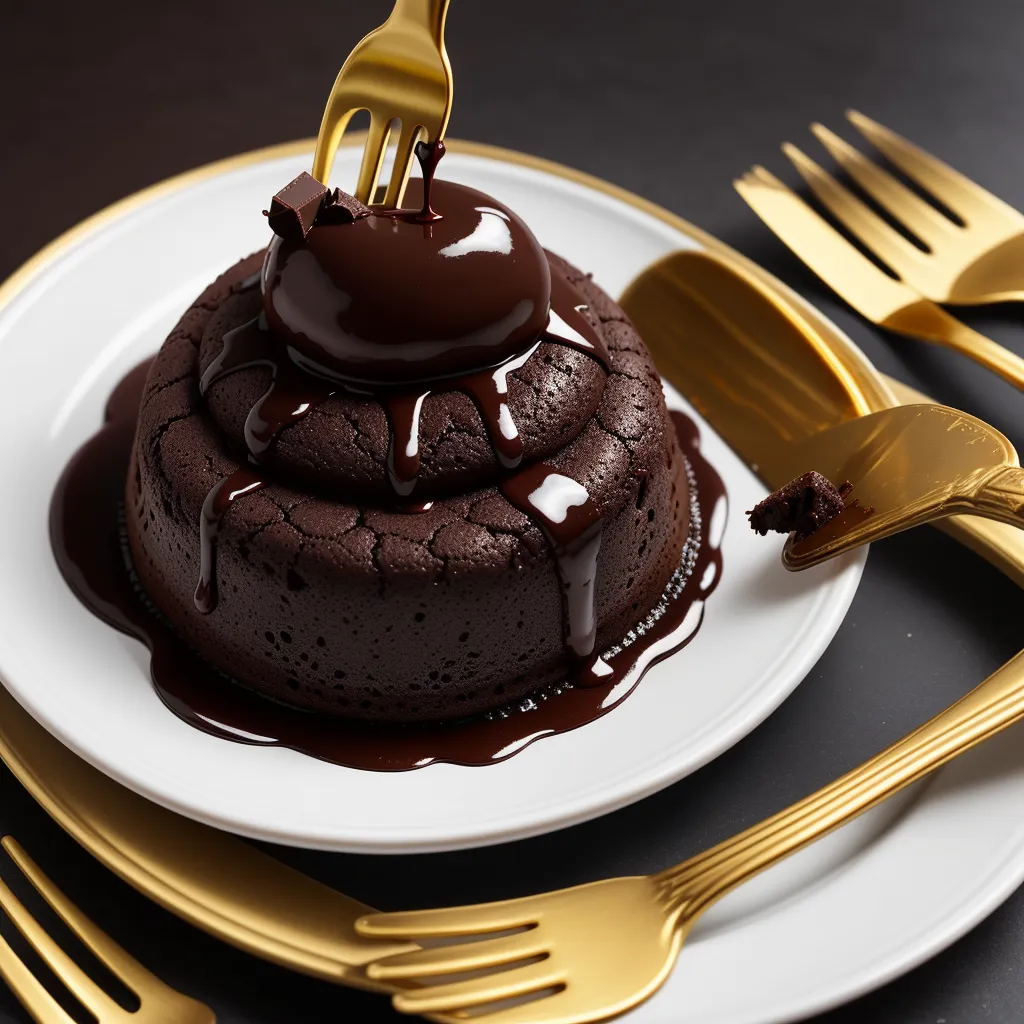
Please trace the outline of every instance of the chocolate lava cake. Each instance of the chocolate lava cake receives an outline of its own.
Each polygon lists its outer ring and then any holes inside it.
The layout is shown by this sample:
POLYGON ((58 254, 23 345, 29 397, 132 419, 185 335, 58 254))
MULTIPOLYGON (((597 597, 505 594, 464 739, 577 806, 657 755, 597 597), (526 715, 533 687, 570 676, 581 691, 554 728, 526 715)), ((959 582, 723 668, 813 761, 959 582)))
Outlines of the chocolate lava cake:
POLYGON ((275 197, 269 216, 275 235, 268 249, 240 261, 209 286, 185 313, 157 355, 145 388, 126 491, 127 536, 137 576, 154 603, 192 647, 236 681, 280 702, 325 714, 382 722, 423 722, 459 718, 502 707, 553 683, 601 676, 601 655, 655 608, 679 565, 692 520, 688 475, 651 358, 623 311, 585 274, 542 248, 520 219, 496 200, 449 181, 411 181, 404 211, 372 209, 303 175, 275 197))

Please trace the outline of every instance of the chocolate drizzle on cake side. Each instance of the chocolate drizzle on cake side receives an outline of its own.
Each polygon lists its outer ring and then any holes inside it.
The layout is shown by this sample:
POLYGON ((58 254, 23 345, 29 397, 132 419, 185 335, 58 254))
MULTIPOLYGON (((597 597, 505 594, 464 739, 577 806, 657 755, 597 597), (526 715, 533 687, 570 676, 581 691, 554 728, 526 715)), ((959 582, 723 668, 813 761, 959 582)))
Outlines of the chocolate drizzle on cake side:
POLYGON ((402 210, 371 208, 304 175, 267 205, 276 232, 267 249, 243 258, 207 286, 181 314, 131 399, 119 388, 110 424, 76 459, 53 502, 64 510, 53 541, 66 577, 90 607, 151 644, 153 680, 166 703, 198 727, 247 733, 361 767, 414 767, 427 759, 485 763, 531 739, 590 721, 626 695, 649 660, 679 646, 697 625, 703 598, 718 578, 717 543, 701 526, 723 523, 720 490, 688 427, 669 416, 657 367, 625 312, 588 275, 544 248, 516 214, 488 195, 449 181, 413 178, 402 210), (108 572, 130 576, 89 585, 79 570, 104 527, 115 523, 117 497, 123 499, 122 534, 108 572), (394 729, 441 739, 394 751, 394 729), (77 520, 102 476, 104 498, 89 499, 92 526, 77 520), (94 597, 103 588, 117 594, 118 605, 94 597), (107 480, 107 459, 123 460, 107 480))
MULTIPOLYGON (((150 362, 131 371, 110 394, 104 426, 75 454, 58 483, 51 506, 50 531, 55 556, 66 581, 85 605, 102 620, 145 643, 151 653, 151 676, 157 692, 169 710, 193 727, 233 742, 287 747, 336 764, 373 771, 406 771, 441 762, 469 765, 489 765, 512 756, 539 739, 578 728, 608 713, 631 694, 646 670, 693 639, 702 622, 704 604, 722 577, 720 538, 710 534, 712 522, 724 520, 725 493, 720 478, 701 453, 697 426, 680 412, 669 414, 681 448, 691 494, 688 536, 675 567, 656 602, 617 643, 580 660, 578 671, 570 678, 476 717, 413 727, 346 720, 288 707, 235 682, 190 647, 167 621, 138 579, 127 542, 123 492, 139 408, 150 362)), ((590 585, 590 554, 586 537, 598 519, 574 481, 541 464, 506 483, 505 491, 543 519, 554 543, 573 547, 576 568, 569 573, 570 587, 590 585)), ((592 641, 583 601, 578 604, 576 637, 581 654, 592 641)), ((226 483, 214 501, 244 500, 246 478, 237 478, 238 490, 226 483)))
MULTIPOLYGON (((248 466, 215 483, 204 504, 200 531, 201 571, 193 602, 200 613, 209 615, 217 608, 216 549, 219 522, 233 502, 263 487, 260 469, 280 433, 337 393, 374 396, 385 407, 389 425, 388 474, 396 508, 422 511, 413 503, 420 471, 419 422, 424 401, 433 389, 463 392, 471 398, 485 426, 495 458, 505 470, 515 470, 523 460, 523 442, 507 401, 509 374, 522 368, 544 340, 583 352, 607 368, 611 364, 605 345, 586 317, 583 298, 503 207, 478 202, 476 194, 433 178, 444 144, 418 145, 424 202, 418 211, 373 209, 302 174, 274 197, 267 219, 279 237, 269 250, 261 278, 265 310, 253 320, 225 334, 221 352, 203 374, 200 389, 204 397, 213 384, 236 371, 260 366, 270 370, 270 386, 249 412, 243 428, 248 466), (373 280, 325 284, 325 270, 340 262, 336 250, 376 241, 381 231, 387 232, 387 263, 370 267, 373 280), (370 315, 389 308, 388 281, 403 262, 429 270, 428 286, 412 309, 380 324, 370 315), (449 274, 453 261, 471 261, 480 253, 504 255, 496 286, 493 265, 482 268, 477 295, 449 274), (445 217, 460 218, 454 240, 439 235, 445 217), (470 305, 474 322, 447 321, 470 305), (367 287, 376 292, 362 307, 352 298, 361 282, 357 297, 364 300, 367 287)), ((581 484, 545 465, 536 465, 501 483, 508 501, 538 524, 551 546, 565 590, 565 647, 579 660, 592 654, 596 632, 593 585, 601 534, 601 513, 581 484)))
POLYGON ((553 551, 563 585, 567 647, 577 659, 588 659, 594 652, 597 625, 594 602, 597 561, 601 540, 601 512, 585 488, 575 480, 559 472, 556 467, 539 462, 501 483, 500 490, 515 507, 538 523, 553 551))

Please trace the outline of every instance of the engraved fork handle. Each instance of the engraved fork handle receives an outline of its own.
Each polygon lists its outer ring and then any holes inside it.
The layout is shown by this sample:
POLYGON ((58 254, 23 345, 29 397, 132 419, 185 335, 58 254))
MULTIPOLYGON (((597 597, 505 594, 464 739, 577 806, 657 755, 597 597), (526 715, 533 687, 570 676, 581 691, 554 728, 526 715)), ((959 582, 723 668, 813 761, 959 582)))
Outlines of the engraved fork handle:
POLYGON ((1024 527, 1024 470, 1016 466, 1007 466, 994 470, 988 474, 972 497, 972 506, 982 513, 1018 527, 1024 527))
POLYGON ((888 329, 918 339, 929 340, 957 351, 990 370, 1019 389, 1024 390, 1024 359, 963 323, 932 302, 923 299, 888 317, 881 325, 888 329))
POLYGON ((1020 653, 957 702, 869 761, 801 801, 695 857, 655 876, 675 920, 691 921, 706 907, 750 878, 864 812, 980 742, 1024 717, 1024 652, 1020 653))
MULTIPOLYGON (((1024 589, 1024 533, 1016 527, 1005 523, 970 515, 958 515, 936 521, 932 525, 951 536, 988 561, 1024 589)), ((933 401, 930 397, 897 380, 883 375, 883 379, 899 401, 904 404, 925 403, 933 401)))

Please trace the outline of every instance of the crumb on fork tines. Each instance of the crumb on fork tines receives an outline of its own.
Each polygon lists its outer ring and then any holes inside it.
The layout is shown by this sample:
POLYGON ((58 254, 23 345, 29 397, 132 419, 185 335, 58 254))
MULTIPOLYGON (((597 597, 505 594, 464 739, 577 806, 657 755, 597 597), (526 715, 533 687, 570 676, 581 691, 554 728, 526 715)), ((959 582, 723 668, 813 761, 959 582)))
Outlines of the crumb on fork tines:
POLYGON ((820 473, 811 470, 769 495, 747 512, 751 528, 763 536, 770 532, 795 533, 799 539, 809 535, 837 516, 845 507, 845 499, 853 488, 848 481, 837 487, 820 473))

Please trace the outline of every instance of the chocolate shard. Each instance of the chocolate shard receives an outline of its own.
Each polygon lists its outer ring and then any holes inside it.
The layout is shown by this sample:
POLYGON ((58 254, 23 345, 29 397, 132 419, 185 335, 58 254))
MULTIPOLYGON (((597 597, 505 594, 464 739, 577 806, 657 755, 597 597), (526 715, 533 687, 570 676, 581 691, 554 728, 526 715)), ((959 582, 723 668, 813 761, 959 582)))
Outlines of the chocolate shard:
POLYGON ((804 474, 768 496, 747 513, 752 529, 763 536, 772 531, 789 534, 794 531, 798 538, 806 537, 824 525, 844 510, 845 505, 844 498, 853 490, 848 481, 837 488, 822 474, 813 471, 804 474))
POLYGON ((324 199, 330 193, 327 188, 305 171, 297 177, 274 196, 267 215, 269 225, 276 234, 289 241, 298 242, 303 241, 313 225, 324 199))
POLYGON ((323 202, 318 219, 321 223, 330 224, 350 223, 356 220, 370 215, 370 209, 354 196, 343 191, 339 188, 335 188, 323 202))

